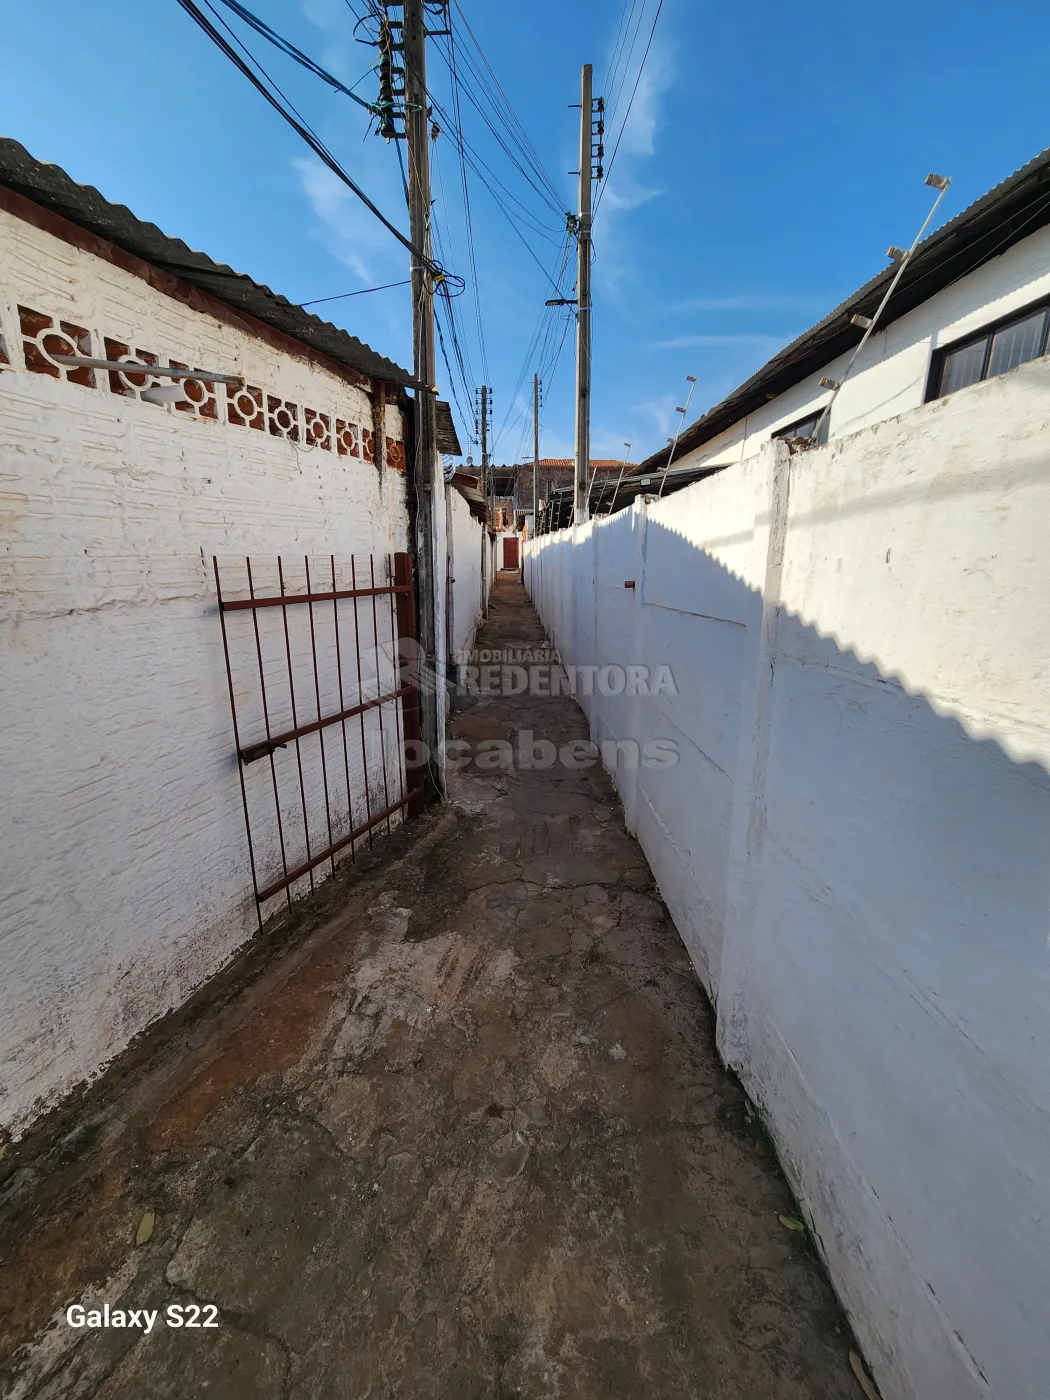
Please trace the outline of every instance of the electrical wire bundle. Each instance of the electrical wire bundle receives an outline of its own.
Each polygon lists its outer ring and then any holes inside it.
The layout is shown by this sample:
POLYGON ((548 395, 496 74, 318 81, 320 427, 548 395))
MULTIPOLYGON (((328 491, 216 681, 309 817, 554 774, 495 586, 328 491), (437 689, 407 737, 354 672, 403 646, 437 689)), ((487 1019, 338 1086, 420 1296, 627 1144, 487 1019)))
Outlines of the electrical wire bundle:
MULTIPOLYGON (((528 421, 519 395, 531 368, 549 385, 575 317, 572 286, 566 286, 575 239, 574 222, 467 19, 458 0, 424 0, 426 12, 444 24, 433 31, 434 46, 448 73, 448 97, 440 101, 432 82, 427 87, 428 116, 432 122, 432 170, 439 198, 432 206, 426 249, 417 248, 368 196, 210 0, 176 0, 182 8, 316 154, 412 256, 413 266, 423 268, 433 284, 436 333, 460 421, 471 441, 478 442, 477 416, 467 410, 477 383, 470 349, 473 338, 485 383, 490 380, 471 197, 472 180, 485 189, 553 293, 539 317, 494 444, 521 419, 528 421), (449 201, 437 145, 438 134, 445 134, 457 160, 456 186, 469 279, 450 273, 446 261, 453 248, 449 201), (497 169, 465 131, 464 112, 469 111, 499 154, 497 169), (469 335, 457 300, 470 285, 473 329, 469 335), (537 240, 554 248, 554 256, 537 251, 537 240)), ((624 95, 630 92, 607 170, 613 168, 664 1, 657 0, 640 63, 634 64, 653 0, 623 0, 609 77, 608 122, 616 124, 624 95)), ((407 200, 408 183, 400 137, 392 121, 393 101, 368 101, 354 90, 383 66, 373 62, 358 82, 349 87, 253 13, 241 0, 216 0, 253 32, 368 114, 368 128, 395 140, 407 200)), ((343 0, 353 20, 354 39, 377 50, 390 30, 384 0, 343 0)), ((404 284, 394 282, 305 303, 313 305, 404 284)))

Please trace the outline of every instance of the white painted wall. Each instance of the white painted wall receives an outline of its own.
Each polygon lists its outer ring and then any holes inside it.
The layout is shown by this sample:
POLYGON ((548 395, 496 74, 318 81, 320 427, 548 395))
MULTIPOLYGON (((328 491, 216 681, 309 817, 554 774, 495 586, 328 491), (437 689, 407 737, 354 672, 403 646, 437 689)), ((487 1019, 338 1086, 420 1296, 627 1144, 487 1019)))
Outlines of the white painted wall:
MULTIPOLYGON (((232 571, 253 555, 259 591, 274 589, 276 555, 285 555, 290 591, 302 590, 306 554, 318 579, 336 554, 340 587, 349 580, 351 554, 364 572, 373 553, 382 578, 387 552, 406 549, 405 478, 397 472, 223 422, 203 421, 111 393, 104 375, 93 390, 23 370, 15 306, 20 303, 90 328, 97 348, 104 333, 166 357, 237 373, 301 405, 371 423, 369 398, 344 380, 173 301, 113 266, 0 213, 0 323, 13 367, 0 370, 0 531, 0 643, 3 655, 0 726, 4 792, 0 823, 0 1124, 16 1132, 115 1056, 138 1031, 181 1002, 224 963, 256 926, 212 565, 213 553, 232 571)), ((378 712, 366 717, 369 773, 351 759, 353 823, 401 780, 399 763, 377 764, 378 712)), ((249 712, 249 738, 260 737, 261 716, 249 708, 255 677, 249 613, 229 614, 237 690, 249 712)), ((263 875, 276 873, 276 836, 266 762, 246 771, 253 810, 264 832, 258 852, 263 875)), ((321 615, 315 622, 327 710, 334 700, 332 623, 321 615)), ((381 649, 388 618, 377 612, 381 657, 365 646, 363 694, 392 679, 381 649)), ((277 609, 261 620, 267 667, 279 675, 284 650, 277 609)), ((308 620, 301 609, 290 625, 296 671, 308 662, 308 620)), ((312 811, 318 802, 319 749, 303 747, 312 811)), ((290 723, 290 699, 271 689, 274 728, 290 723)), ((303 832, 294 805, 284 813, 290 849, 303 832)), ((400 413, 388 408, 387 431, 400 439, 400 413)), ((315 696, 299 694, 300 718, 314 708, 315 696)), ((337 800, 337 826, 351 815, 337 800)), ((372 613, 361 609, 366 639, 372 613)))
MULTIPOLYGON (((1045 227, 942 291, 871 337, 837 397, 829 418, 829 438, 845 436, 922 404, 933 350, 968 336, 1050 294, 1050 227, 1045 227)), ((821 377, 841 378, 853 351, 833 361, 708 442, 676 459, 676 465, 735 463, 755 454, 772 434, 823 407, 831 395, 818 384, 821 377)))
POLYGON ((455 490, 450 490, 454 566, 452 652, 467 651, 473 646, 475 632, 482 615, 483 603, 482 553, 484 548, 484 532, 480 523, 472 516, 468 502, 455 490))
POLYGON ((1043 1400, 1050 1363, 1050 1337, 1042 1322, 1050 1279, 1050 565, 1045 543, 1050 496, 1050 358, 790 459, 783 444, 768 444, 739 467, 662 500, 529 543, 528 587, 567 661, 671 662, 681 691, 672 701, 596 697, 587 703, 593 735, 673 737, 682 753, 677 769, 615 771, 626 809, 704 983, 717 999, 719 1045, 763 1113, 886 1400, 1043 1400))

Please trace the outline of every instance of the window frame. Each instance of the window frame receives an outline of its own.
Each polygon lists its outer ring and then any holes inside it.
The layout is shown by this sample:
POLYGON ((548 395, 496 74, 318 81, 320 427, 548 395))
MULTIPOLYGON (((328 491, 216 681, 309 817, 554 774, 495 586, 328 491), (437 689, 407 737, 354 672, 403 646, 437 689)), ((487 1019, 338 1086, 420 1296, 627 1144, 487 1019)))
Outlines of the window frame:
MULTIPOLYGON (((774 440, 781 440, 797 435, 798 428, 812 421, 816 427, 825 411, 826 405, 822 406, 805 414, 786 426, 775 430, 770 434, 774 440)), ((807 437, 817 446, 827 445, 827 438, 822 442, 818 441, 811 433, 807 437)), ((830 433, 830 413, 825 416, 826 432, 830 433)))
MULTIPOLYGON (((925 404, 989 381, 988 371, 994 338, 997 332, 1022 321, 1040 311, 1046 313, 1050 305, 1050 295, 1046 295, 985 325, 978 330, 932 349, 924 399, 925 404), (941 393, 940 388, 945 360, 949 355, 986 341, 980 377, 962 388, 941 393)), ((1044 358, 1050 351, 1050 316, 1046 316, 1041 349, 1032 359, 1044 358)), ((1014 372, 1009 369, 1002 374, 1014 372)), ((1020 363, 1031 363, 1030 359, 1020 363)))

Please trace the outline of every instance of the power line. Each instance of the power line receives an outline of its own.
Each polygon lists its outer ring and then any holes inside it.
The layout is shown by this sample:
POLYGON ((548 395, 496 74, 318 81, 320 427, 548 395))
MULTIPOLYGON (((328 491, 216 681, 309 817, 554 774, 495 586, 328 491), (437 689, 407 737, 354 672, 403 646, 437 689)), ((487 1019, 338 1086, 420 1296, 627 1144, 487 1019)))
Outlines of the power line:
POLYGON ((304 301, 299 303, 300 307, 304 307, 358 296, 405 285, 410 285, 411 279, 404 279, 393 283, 364 289, 342 294, 304 301))
MULTIPOLYGON (((535 370, 534 356, 537 346, 542 344, 541 361, 546 354, 552 328, 557 324, 557 310, 545 305, 527 348, 517 380, 508 401, 508 407, 503 421, 494 437, 494 442, 501 439, 510 419, 519 392, 530 369, 535 370)), ((560 261, 553 280, 560 293, 560 284, 565 274, 571 246, 570 235, 566 232, 561 251, 560 261)))
MULTIPOLYGON (((437 46, 449 72, 452 109, 447 111, 429 87, 425 99, 449 136, 459 159, 464 225, 467 240, 478 341, 483 361, 487 361, 467 167, 484 185, 527 252, 559 297, 572 234, 564 224, 558 246, 559 259, 554 280, 532 247, 525 230, 547 238, 546 228, 534 222, 535 216, 508 187, 468 139, 463 127, 462 96, 466 97, 495 140, 504 156, 561 220, 562 211, 557 194, 521 126, 465 18, 463 23, 491 78, 490 83, 467 55, 462 56, 456 45, 458 22, 437 46), (476 83, 484 98, 478 100, 465 77, 476 83), (498 120, 507 129, 505 137, 495 124, 498 120), (495 115, 495 121, 484 108, 485 100, 495 115), (491 96, 494 87, 500 99, 491 96), (521 152, 521 160, 510 146, 521 152)), ((469 399, 472 379, 456 308, 446 287, 442 297, 446 305, 439 326, 440 347, 458 408, 463 408, 455 389, 457 376, 469 399)), ((546 308, 529 347, 529 358, 542 341, 541 357, 546 361, 554 350, 558 318, 546 308)), ((437 256, 441 257, 442 206, 433 206, 432 229, 437 256)), ((440 166, 435 162, 439 187, 443 190, 440 166)), ((398 153, 404 182, 403 158, 399 144, 398 153)))
MULTIPOLYGON (((472 287, 484 382, 490 379, 480 300, 466 162, 461 141, 458 149, 465 223, 469 259, 472 273, 472 287)), ((455 40, 454 33, 449 36, 449 66, 457 131, 462 135, 462 118, 459 91, 460 84, 455 59, 455 40)))
POLYGON ((657 25, 662 11, 664 0, 658 0, 656 11, 646 46, 635 80, 627 110, 616 140, 612 154, 605 172, 605 178, 595 203, 595 214, 600 204, 607 185, 634 102, 649 53, 651 49, 657 25))
MULTIPOLYGON (((449 334, 455 359, 464 389, 469 399, 472 386, 475 382, 469 364, 469 358, 465 352, 459 325, 457 305, 450 297, 446 301, 449 334)), ((439 257, 445 257, 445 247, 451 244, 447 223, 442 233, 442 212, 444 200, 444 187, 440 164, 435 158, 432 165, 442 197, 441 202, 435 202, 432 208, 432 221, 434 245, 439 257)), ((477 287, 475 282, 472 289, 477 300, 477 287)))
POLYGON ((607 85, 606 102, 607 117, 610 128, 614 127, 620 109, 619 105, 628 76, 631 70, 648 0, 641 0, 640 9, 637 0, 631 0, 618 56, 611 69, 607 85))
MULTIPOLYGON (((477 38, 471 29, 458 0, 453 0, 461 21, 482 62, 503 105, 505 123, 512 138, 516 140, 523 155, 552 196, 555 212, 561 213, 561 198, 558 188, 544 168, 537 152, 515 112, 504 90, 500 84, 477 38)), ((498 106, 498 101, 492 104, 498 106)))
POLYGON ((192 0, 176 0, 212 41, 248 79, 269 103, 314 151, 323 162, 365 205, 383 225, 434 278, 443 278, 448 275, 420 250, 388 220, 374 203, 350 176, 312 130, 287 107, 283 105, 276 85, 269 79, 273 91, 258 77, 192 0))
MULTIPOLYGON (((435 202, 432 210, 436 252, 439 257, 444 258, 446 248, 451 247, 452 241, 446 210, 446 203, 442 167, 434 150, 432 168, 436 174, 437 186, 441 196, 440 200, 435 202)), ((469 390, 476 382, 470 365, 469 358, 464 349, 465 335, 461 333, 457 306, 450 301, 448 305, 449 331, 457 361, 463 370, 465 390, 469 390)), ((472 295, 480 324, 480 299, 475 265, 472 269, 471 285, 472 295)))
MULTIPOLYGON (((432 107, 452 134, 464 157, 478 177, 501 206, 504 198, 516 205, 520 216, 531 230, 557 246, 548 225, 539 224, 532 213, 499 178, 488 164, 467 139, 460 124, 441 105, 431 92, 429 96, 432 107), (502 197, 491 187, 490 178, 502 193, 502 197)), ((445 62, 449 62, 447 53, 442 52, 445 62)))
POLYGON ((375 109, 373 104, 367 102, 329 73, 290 42, 278 34, 237 0, 218 0, 267 40, 328 84, 374 115, 375 109))
POLYGON ((522 162, 514 153, 490 117, 484 106, 469 88, 465 86, 464 91, 467 98, 493 136, 507 158, 551 210, 555 214, 559 216, 563 213, 560 202, 551 196, 533 176, 522 162))
POLYGON ((630 3, 632 14, 637 0, 623 0, 616 32, 616 40, 614 44, 609 70, 609 77, 606 87, 609 92, 613 90, 615 74, 618 66, 618 59, 629 29, 629 22, 625 26, 624 21, 630 3))

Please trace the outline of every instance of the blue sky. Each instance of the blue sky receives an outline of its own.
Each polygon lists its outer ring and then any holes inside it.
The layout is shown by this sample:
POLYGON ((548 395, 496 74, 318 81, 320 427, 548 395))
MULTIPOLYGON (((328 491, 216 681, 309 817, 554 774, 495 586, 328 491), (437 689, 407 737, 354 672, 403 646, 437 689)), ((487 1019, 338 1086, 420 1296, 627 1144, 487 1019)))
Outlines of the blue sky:
MULTIPOLYGON (((954 177, 941 213, 948 219, 1050 143, 1050 8, 1025 0, 993 8, 966 0, 930 0, 908 7, 765 0, 726 6, 695 0, 667 0, 595 224, 593 455, 639 459, 665 442, 691 373, 698 378, 690 419, 711 405, 882 266, 888 244, 909 244, 932 201, 922 179, 931 169, 954 177)), ((34 6, 6 7, 0 66, 0 130, 170 233, 301 302, 406 277, 407 255, 207 41, 173 0, 132 7, 103 0, 42 0, 34 6)), ((456 307, 471 381, 493 385, 496 461, 531 453, 528 413, 535 356, 526 357, 551 288, 518 233, 550 272, 558 260, 558 218, 508 162, 464 96, 465 135, 546 234, 512 226, 490 192, 470 175, 483 355, 471 289, 456 307)), ((596 96, 606 87, 620 20, 642 0, 532 0, 528 6, 460 0, 465 15, 567 209, 574 208, 579 69, 594 63, 596 96)), ((408 227, 395 148, 365 133, 367 114, 251 36, 250 46, 359 183, 400 227, 408 227)), ((355 41, 348 0, 254 0, 256 12, 365 96, 374 95, 373 51, 355 41)), ((394 359, 410 364, 410 305, 405 287, 314 308, 394 359)), ((447 267, 469 274, 457 157, 444 134, 437 139, 434 189, 447 267)), ((543 406, 544 455, 571 455, 573 374, 571 329, 543 406)), ((448 72, 432 51, 431 78, 445 103, 448 72)), ((645 32, 658 0, 645 0, 645 32)))

